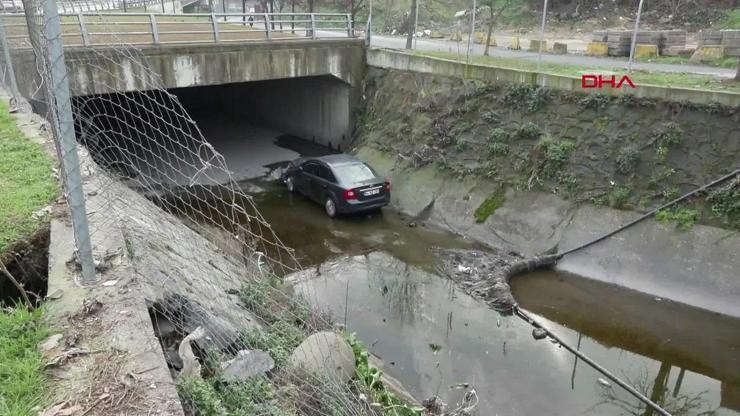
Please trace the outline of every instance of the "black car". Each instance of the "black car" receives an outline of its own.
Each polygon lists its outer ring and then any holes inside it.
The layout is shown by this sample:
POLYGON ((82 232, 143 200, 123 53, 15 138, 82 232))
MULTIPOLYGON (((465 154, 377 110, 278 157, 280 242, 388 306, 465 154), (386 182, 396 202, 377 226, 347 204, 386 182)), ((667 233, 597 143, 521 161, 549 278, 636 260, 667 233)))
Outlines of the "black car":
POLYGON ((352 213, 379 208, 389 204, 391 187, 390 183, 375 172, 369 166, 352 156, 344 154, 334 154, 325 156, 309 158, 301 158, 291 162, 283 174, 282 179, 290 192, 296 191, 324 206, 327 215, 333 217, 340 213, 352 213))

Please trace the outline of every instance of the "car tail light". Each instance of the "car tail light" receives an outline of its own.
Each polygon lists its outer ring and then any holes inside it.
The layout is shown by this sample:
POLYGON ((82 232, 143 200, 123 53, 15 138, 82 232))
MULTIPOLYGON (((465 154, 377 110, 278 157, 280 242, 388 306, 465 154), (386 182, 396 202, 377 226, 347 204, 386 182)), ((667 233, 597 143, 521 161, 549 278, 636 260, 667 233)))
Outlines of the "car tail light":
POLYGON ((391 190, 391 183, 389 182, 385 182, 385 190, 386 192, 390 192, 391 190))
POLYGON ((355 189, 348 189, 350 190, 346 190, 343 192, 343 196, 344 200, 356 200, 357 198, 357 193, 355 189))

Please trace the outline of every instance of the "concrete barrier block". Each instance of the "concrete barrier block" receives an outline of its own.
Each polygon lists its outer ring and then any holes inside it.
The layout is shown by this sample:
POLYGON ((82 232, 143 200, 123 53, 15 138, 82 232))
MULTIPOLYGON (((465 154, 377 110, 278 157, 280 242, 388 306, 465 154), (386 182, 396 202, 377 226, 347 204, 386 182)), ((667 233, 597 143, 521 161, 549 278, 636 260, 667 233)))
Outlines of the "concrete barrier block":
POLYGON ((460 31, 456 31, 451 35, 450 40, 456 42, 461 42, 462 40, 462 35, 460 31))
MULTIPOLYGON (((531 39, 533 40, 530 40, 529 50, 531 51, 538 52, 540 49, 540 41, 535 39, 531 39)), ((543 39, 542 44, 542 51, 547 51, 547 41, 543 39)))
POLYGON ((487 33, 481 32, 475 32, 474 35, 474 43, 479 44, 484 44, 487 38, 487 33))
POLYGON ((520 39, 519 37, 512 37, 510 47, 509 45, 509 49, 514 50, 521 50, 521 46, 520 39))
POLYGON ((717 59, 724 57, 724 48, 721 46, 701 46, 696 49, 690 60, 694 62, 700 62, 712 60, 717 59))
POLYGON ((635 45, 635 57, 639 59, 640 58, 650 58, 658 56, 658 45, 640 44, 635 45))
POLYGON ((605 42, 589 42, 586 47, 586 54, 592 56, 608 56, 608 44, 605 42))
POLYGON ((556 54, 567 54, 567 44, 565 43, 556 42, 554 43, 553 44, 553 52, 556 54))
POLYGON ((439 31, 432 31, 429 37, 432 39, 440 39, 444 38, 444 34, 443 34, 439 31))

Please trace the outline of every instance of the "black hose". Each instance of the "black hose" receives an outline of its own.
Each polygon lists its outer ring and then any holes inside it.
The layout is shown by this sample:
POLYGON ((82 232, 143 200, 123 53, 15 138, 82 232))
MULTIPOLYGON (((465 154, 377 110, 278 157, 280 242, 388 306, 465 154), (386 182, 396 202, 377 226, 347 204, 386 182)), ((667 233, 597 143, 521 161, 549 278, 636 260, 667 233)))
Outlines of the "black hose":
POLYGON ((515 314, 536 328, 539 328, 545 331, 547 335, 556 341, 562 346, 593 368, 626 390, 631 394, 663 416, 671 416, 670 413, 631 386, 620 379, 591 359, 576 349, 566 343, 554 333, 529 316, 519 308, 515 306, 515 314))
POLYGON ((696 194, 714 186, 732 177, 740 174, 740 168, 737 168, 735 171, 702 186, 684 195, 658 207, 622 226, 610 232, 581 245, 559 253, 555 255, 559 258, 590 246, 606 239, 652 216, 657 212, 676 204, 696 194))

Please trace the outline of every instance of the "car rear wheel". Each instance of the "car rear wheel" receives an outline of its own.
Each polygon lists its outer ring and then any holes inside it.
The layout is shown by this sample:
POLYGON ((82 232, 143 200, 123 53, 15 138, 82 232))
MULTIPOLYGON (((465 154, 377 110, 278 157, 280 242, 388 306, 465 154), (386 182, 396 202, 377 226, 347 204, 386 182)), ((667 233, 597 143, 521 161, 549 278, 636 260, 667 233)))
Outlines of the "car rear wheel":
POLYGON ((293 192, 294 192, 294 184, 293 179, 292 177, 288 177, 287 179, 286 177, 285 183, 288 190, 288 191, 293 192))
POLYGON ((326 213, 329 217, 333 218, 335 217, 337 213, 336 209, 336 205, 332 198, 328 197, 326 200, 324 205, 326 213))

